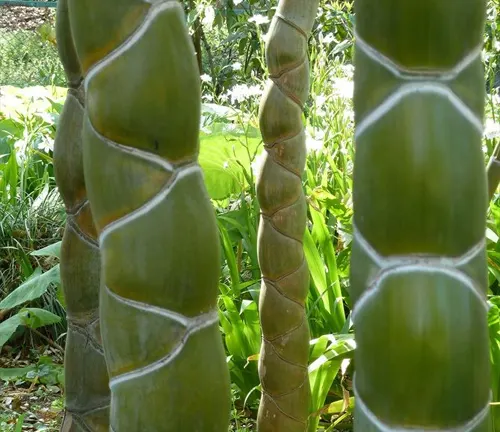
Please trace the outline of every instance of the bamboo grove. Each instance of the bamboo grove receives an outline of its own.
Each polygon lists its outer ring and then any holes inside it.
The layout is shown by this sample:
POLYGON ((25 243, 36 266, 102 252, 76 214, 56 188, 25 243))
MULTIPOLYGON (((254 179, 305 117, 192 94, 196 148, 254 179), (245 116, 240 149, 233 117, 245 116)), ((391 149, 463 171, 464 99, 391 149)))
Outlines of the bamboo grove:
MULTIPOLYGON (((66 350, 66 413, 62 432, 192 431, 227 432, 231 407, 229 378, 217 311, 220 250, 216 219, 198 162, 201 101, 199 71, 182 4, 175 0, 58 1, 57 44, 70 86, 56 139, 54 157, 56 180, 68 214, 60 262, 69 323, 66 350)), ((489 357, 487 327, 485 229, 487 202, 500 180, 500 164, 494 155, 485 174, 481 144, 484 103, 484 81, 480 58, 485 10, 484 0, 356 0, 354 222, 350 283, 356 335, 354 394, 356 402, 354 429, 359 432, 422 430, 489 431, 489 357)), ((262 279, 259 308, 262 333, 259 372, 262 393, 257 422, 258 432, 306 432, 311 409, 308 371, 310 340, 306 309, 310 272, 302 249, 308 209, 301 182, 306 159, 303 111, 309 96, 308 44, 320 0, 280 0, 266 39, 266 58, 269 80, 261 102, 259 120, 266 155, 256 184, 260 211, 258 256, 262 279)))

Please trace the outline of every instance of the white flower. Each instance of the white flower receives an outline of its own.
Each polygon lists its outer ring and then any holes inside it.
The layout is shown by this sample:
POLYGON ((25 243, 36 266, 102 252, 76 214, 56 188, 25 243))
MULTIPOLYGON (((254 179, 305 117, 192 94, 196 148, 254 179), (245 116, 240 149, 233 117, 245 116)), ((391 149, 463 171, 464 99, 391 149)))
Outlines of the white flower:
POLYGON ((335 39, 332 33, 328 33, 322 40, 323 44, 328 45, 335 41, 335 39))
POLYGON ((210 6, 206 6, 204 10, 204 16, 202 20, 202 24, 209 29, 211 29, 213 25, 213 23, 215 19, 215 12, 214 8, 210 6))
POLYGON ((346 108, 344 111, 345 118, 346 117, 349 121, 350 123, 354 123, 355 118, 354 113, 354 111, 350 108, 346 108))
POLYGON ((207 82, 208 83, 212 82, 212 77, 210 75, 206 74, 202 74, 200 77, 200 78, 203 82, 207 82))
POLYGON ((257 25, 261 25, 269 23, 269 19, 267 16, 263 16, 263 15, 258 14, 253 16, 247 21, 252 22, 253 22, 257 25))
POLYGON ((323 144, 324 132, 320 130, 316 130, 314 134, 315 136, 314 138, 307 130, 306 133, 306 148, 308 152, 314 152, 319 151, 323 148, 323 144))
POLYGON ((47 138, 38 144, 38 149, 43 152, 48 153, 51 151, 53 151, 54 145, 54 140, 51 138, 47 138))
POLYGON ((240 84, 235 86, 227 92, 229 98, 230 98, 232 103, 241 102, 245 100, 255 96, 259 96, 262 94, 262 90, 260 86, 256 85, 252 86, 248 86, 244 84, 240 84))
POLYGON ((244 1, 242 0, 233 0, 233 4, 236 6, 242 3, 244 1))
POLYGON ((22 139, 15 142, 14 145, 15 152, 17 164, 20 165, 25 161, 27 157, 26 152, 28 144, 28 142, 26 139, 22 139))
POLYGON ((206 94, 202 96, 203 100, 210 102, 214 101, 213 100, 213 96, 209 94, 206 94))
POLYGON ((20 139, 22 140, 18 140, 14 143, 14 147, 17 153, 21 153, 25 152, 27 145, 27 141, 24 139, 20 139))
POLYGON ((53 125, 54 123, 54 114, 53 114, 46 112, 40 112, 36 114, 45 122, 50 125, 53 125))
POLYGON ((489 119, 486 119, 485 125, 484 136, 488 139, 492 139, 500 136, 500 124, 494 122, 492 119, 488 118, 489 119))
POLYGON ((346 65, 342 65, 341 68, 344 73, 347 77, 352 79, 354 74, 354 66, 351 64, 344 64, 346 65))
POLYGON ((354 85, 352 80, 345 78, 337 78, 333 80, 333 93, 338 96, 345 99, 352 99, 354 89, 354 85))
POLYGON ((241 70, 242 66, 243 65, 239 62, 235 62, 232 66, 232 68, 234 71, 238 71, 241 70))
POLYGON ((327 99, 328 98, 324 95, 318 95, 317 97, 316 95, 315 101, 316 107, 320 108, 321 107, 323 106, 327 99))

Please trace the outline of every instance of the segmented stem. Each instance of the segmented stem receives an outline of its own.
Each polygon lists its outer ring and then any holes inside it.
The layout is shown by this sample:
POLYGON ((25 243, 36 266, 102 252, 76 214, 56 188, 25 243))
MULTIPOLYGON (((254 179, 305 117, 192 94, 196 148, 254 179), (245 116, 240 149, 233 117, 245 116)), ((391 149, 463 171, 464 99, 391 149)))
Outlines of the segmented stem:
POLYGON ((59 0, 57 14, 57 27, 56 31, 59 53, 67 75, 69 88, 67 98, 60 119, 54 147, 54 165, 56 181, 65 205, 67 214, 67 222, 61 249, 61 279, 65 296, 68 326, 65 354, 65 383, 66 413, 61 430, 64 432, 77 431, 94 432, 108 429, 109 399, 108 376, 101 341, 99 323, 99 288, 100 258, 96 239, 97 235, 89 206, 84 178, 81 134, 84 111, 83 101, 82 74, 73 43, 70 26, 67 1, 59 0))
POLYGON ((312 28, 319 1, 281 0, 272 22, 266 48, 266 55, 270 79, 261 103, 260 116, 260 127, 265 145, 266 155, 257 184, 257 193, 261 210, 258 245, 262 280, 260 299, 260 315, 263 337, 259 365, 259 374, 263 391, 258 416, 258 431, 263 432, 306 431, 309 406, 310 392, 307 369, 309 350, 309 330, 305 312, 305 301, 309 285, 309 274, 302 243, 306 222, 306 204, 302 187, 301 177, 305 164, 306 153, 304 128, 302 120, 302 108, 309 95, 309 65, 307 53, 308 35, 312 28))
POLYGON ((351 262, 351 293, 354 300, 354 318, 357 344, 354 386, 356 395, 355 430, 365 432, 426 430, 431 431, 487 431, 489 406, 489 349, 487 327, 485 229, 487 198, 486 179, 481 145, 484 104, 484 82, 480 58, 485 7, 484 0, 411 0, 403 2, 396 0, 356 0, 356 63, 354 100, 356 123, 356 156, 354 174, 354 237, 351 262))
POLYGON ((103 286, 101 293, 102 335, 110 377, 111 399, 111 428, 115 431, 181 431, 220 432, 228 429, 230 404, 229 377, 219 328, 216 306, 219 272, 219 241, 214 212, 205 188, 202 172, 197 162, 200 107, 199 79, 193 46, 186 28, 183 7, 178 1, 92 0, 85 3, 71 0, 71 18, 76 22, 74 36, 78 54, 84 69, 87 107, 83 130, 85 172, 92 211, 95 217, 102 252, 103 286))

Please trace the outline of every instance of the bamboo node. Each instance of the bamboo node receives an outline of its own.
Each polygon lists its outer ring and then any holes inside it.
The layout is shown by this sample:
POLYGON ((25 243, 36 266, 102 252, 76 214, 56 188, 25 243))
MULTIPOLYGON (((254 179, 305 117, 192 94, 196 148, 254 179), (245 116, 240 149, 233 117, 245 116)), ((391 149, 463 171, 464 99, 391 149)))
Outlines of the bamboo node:
POLYGON ((484 408, 468 421, 456 427, 448 428, 430 429, 426 427, 417 428, 413 427, 409 428, 389 425, 379 418, 376 414, 371 411, 359 394, 356 384, 356 373, 354 373, 352 384, 355 400, 356 408, 360 410, 380 432, 415 432, 419 431, 432 432, 462 432, 473 431, 484 423, 490 411, 490 403, 492 399, 492 395, 490 391, 489 399, 484 408))

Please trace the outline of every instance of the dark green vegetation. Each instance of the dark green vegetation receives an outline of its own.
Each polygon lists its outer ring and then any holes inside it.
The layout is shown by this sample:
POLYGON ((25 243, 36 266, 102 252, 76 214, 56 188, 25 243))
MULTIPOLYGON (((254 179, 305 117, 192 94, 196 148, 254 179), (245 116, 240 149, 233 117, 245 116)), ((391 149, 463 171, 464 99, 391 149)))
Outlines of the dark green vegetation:
MULTIPOLYGON (((233 8, 209 2, 186 2, 188 23, 201 46, 202 90, 200 149, 199 161, 205 175, 206 185, 216 211, 216 220, 222 253, 219 262, 219 291, 217 306, 232 386, 232 429, 241 431, 257 417, 257 407, 261 397, 257 368, 261 341, 258 308, 261 272, 258 259, 257 239, 260 211, 256 196, 256 175, 262 163, 262 142, 257 114, 265 79, 264 41, 274 11, 268 2, 242 2, 233 8)), ((311 82, 310 97, 304 105, 307 155, 302 179, 307 207, 306 233, 303 241, 310 279, 305 311, 311 334, 308 364, 310 388, 310 424, 317 424, 320 430, 350 430, 352 426, 354 337, 351 316, 353 299, 349 278, 353 231, 352 218, 353 123, 352 94, 353 12, 350 3, 322 1, 309 45, 311 82)), ((66 303, 60 288, 59 260, 61 239, 66 218, 61 200, 55 187, 52 144, 65 98, 64 89, 25 89, 22 99, 12 95, 18 90, 3 87, 0 105, 0 240, 1 304, 0 343, 4 346, 2 366, 8 368, 26 366, 11 358, 29 359, 35 369, 0 373, 9 383, 2 387, 2 407, 9 405, 0 430, 13 430, 19 418, 27 424, 28 416, 20 418, 27 409, 3 398, 21 390, 48 394, 63 381, 60 369, 61 358, 53 344, 66 347, 66 303), (41 368, 29 354, 32 349, 42 355, 47 347, 55 363, 41 368)), ((500 254, 500 208, 495 195, 487 210, 488 324, 492 366, 491 385, 493 401, 500 401, 500 254)), ((485 42, 484 61, 488 92, 486 100, 486 134, 482 141, 484 166, 497 143, 500 99, 492 86, 497 66, 497 2, 489 2, 483 36, 485 42)), ((48 412, 60 413, 60 398, 55 404, 48 412)), ((492 418, 500 418, 500 408, 492 406, 492 418)), ((431 374, 423 377, 423 385, 434 383, 431 374)), ((36 414, 40 416, 35 401, 26 400, 36 414)), ((450 313, 459 313, 458 305, 449 304, 450 313)), ((378 349, 382 352, 388 348, 381 339, 378 349)), ((390 373, 382 378, 386 384, 393 378, 390 373)), ((457 188, 447 192, 453 196, 460 194, 457 188)), ((204 359, 201 354, 197 360, 203 369, 204 359)))

